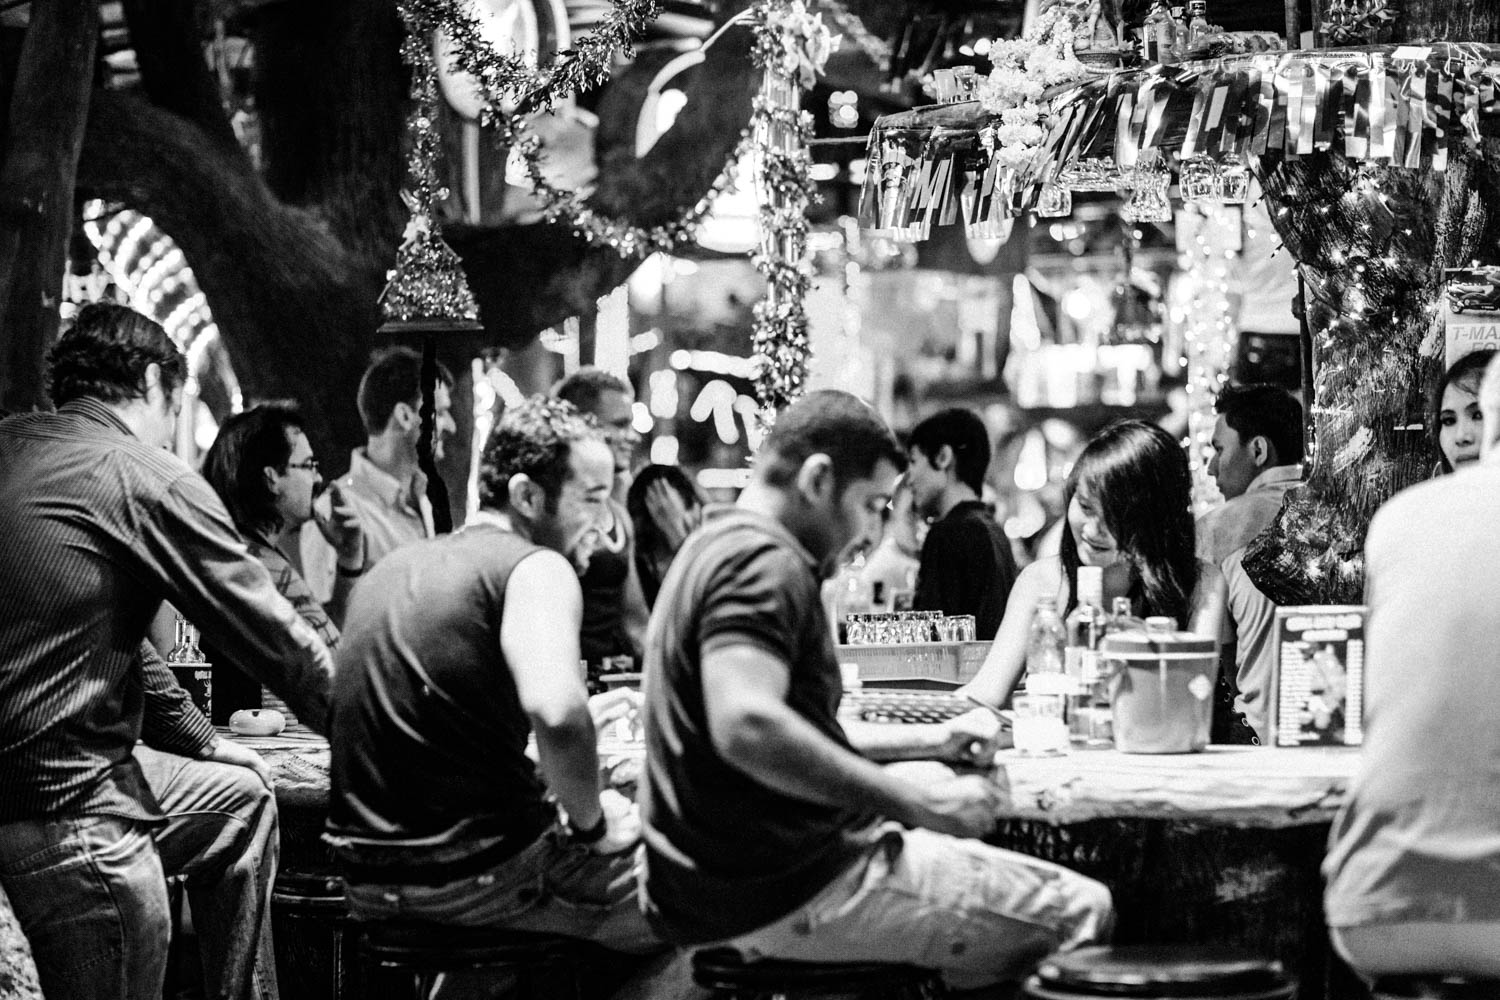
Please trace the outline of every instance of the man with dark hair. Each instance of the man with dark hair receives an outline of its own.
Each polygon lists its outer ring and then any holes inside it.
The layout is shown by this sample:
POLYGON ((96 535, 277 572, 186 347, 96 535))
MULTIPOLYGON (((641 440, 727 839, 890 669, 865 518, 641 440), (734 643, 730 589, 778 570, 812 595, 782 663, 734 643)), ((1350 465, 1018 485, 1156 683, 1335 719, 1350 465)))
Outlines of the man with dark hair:
POLYGON ((1018 977, 1048 951, 1091 941, 1107 930, 1110 908, 1107 889, 1070 871, 976 842, 995 827, 1000 791, 982 775, 906 777, 863 756, 989 758, 996 724, 988 713, 967 715, 943 724, 892 726, 838 720, 842 674, 819 596, 820 581, 850 547, 873 537, 905 456, 882 421, 865 403, 843 392, 809 393, 779 414, 734 510, 710 521, 688 539, 660 593, 648 635, 645 686, 646 767, 641 786, 647 916, 670 939, 686 947, 722 941, 748 958, 906 963, 939 969, 955 987, 976 988, 1018 977))
POLYGON ((1216 406, 1218 416, 1212 438, 1213 455, 1207 468, 1227 502, 1198 520, 1198 557, 1221 566, 1230 553, 1246 545, 1272 522, 1287 491, 1301 482, 1303 446, 1303 414, 1299 401, 1284 389, 1268 383, 1226 387, 1220 392, 1216 406))
POLYGON ((568 402, 597 423, 611 447, 615 473, 614 488, 582 580, 584 607, 581 640, 581 654, 594 670, 608 658, 619 656, 640 657, 649 612, 636 567, 633 523, 625 504, 631 482, 632 465, 640 437, 633 427, 633 392, 628 381, 597 367, 583 366, 556 384, 549 395, 568 402))
MULTIPOLYGON (((407 347, 394 347, 375 353, 361 380, 356 402, 368 436, 366 446, 352 450, 347 474, 334 482, 343 498, 357 515, 364 529, 365 556, 362 565, 367 568, 398 547, 433 535, 432 511, 426 493, 427 480, 418 465, 417 443, 420 435, 421 355, 407 347)), ((358 576, 342 562, 317 525, 310 523, 301 530, 302 572, 317 598, 326 605, 332 599, 336 575, 358 576)), ((433 452, 435 460, 442 459, 445 437, 457 429, 451 411, 452 374, 441 365, 434 397, 435 417, 433 452)), ((325 519, 331 517, 330 498, 322 503, 319 513, 325 519)))
MULTIPOLYGON (((339 627, 354 583, 365 562, 363 532, 356 510, 342 497, 338 484, 330 485, 331 506, 325 518, 314 502, 324 484, 300 415, 292 403, 263 403, 227 418, 203 460, 202 474, 223 501, 252 555, 266 567, 276 587, 332 651, 339 644, 339 627), (287 554, 295 550, 303 525, 313 521, 336 552, 341 571, 336 578, 331 600, 326 605, 317 600, 287 554)), ((261 705, 260 687, 237 671, 216 671, 213 712, 215 723, 225 724, 236 708, 261 705)), ((213 664, 228 666, 238 663, 238 652, 204 642, 205 658, 213 664)))
POLYGON ((988 430, 977 415, 966 409, 950 408, 927 418, 914 427, 908 442, 909 477, 918 514, 932 521, 923 548, 913 609, 976 617, 976 638, 992 641, 998 629, 1017 571, 1010 543, 981 498, 984 478, 992 457, 988 430))
POLYGON ((171 925, 165 876, 185 875, 202 949, 206 992, 215 997, 272 999, 277 995, 270 937, 270 888, 277 860, 276 813, 268 768, 255 753, 217 736, 145 639, 148 624, 165 598, 214 641, 243 651, 239 664, 284 698, 314 729, 325 729, 331 664, 325 646, 274 588, 265 568, 248 554, 220 500, 199 476, 170 453, 186 364, 160 325, 122 306, 84 307, 50 354, 51 390, 58 412, 16 415, 0 423, 0 680, 0 879, 36 955, 47 997, 136 999, 161 995, 171 925))
POLYGON ((471 926, 489 924, 586 938, 618 951, 643 953, 663 948, 640 915, 631 866, 640 825, 633 807, 614 791, 600 792, 595 727, 630 699, 604 694, 591 705, 577 666, 581 600, 576 561, 606 508, 614 464, 600 433, 567 402, 535 398, 506 412, 484 449, 480 469, 480 510, 459 533, 402 547, 375 566, 356 589, 343 634, 335 683, 329 838, 344 866, 349 903, 360 919, 412 919, 471 926), (537 765, 526 754, 530 734, 536 735, 537 765))

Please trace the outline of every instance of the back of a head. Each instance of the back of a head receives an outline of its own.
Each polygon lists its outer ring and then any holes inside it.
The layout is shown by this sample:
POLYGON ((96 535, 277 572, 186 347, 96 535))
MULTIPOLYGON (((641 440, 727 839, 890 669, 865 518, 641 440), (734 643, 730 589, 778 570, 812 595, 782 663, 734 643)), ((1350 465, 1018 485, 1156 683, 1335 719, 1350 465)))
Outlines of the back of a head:
POLYGON ((534 395, 506 411, 491 433, 482 452, 479 466, 478 489, 481 507, 504 511, 509 505, 509 485, 512 478, 523 475, 540 484, 550 499, 555 499, 568 475, 572 444, 585 439, 603 442, 603 435, 576 407, 565 401, 534 395))
POLYGON ((203 461, 202 474, 224 502, 235 524, 243 532, 273 530, 281 527, 273 496, 264 475, 265 467, 282 468, 290 460, 292 448, 291 431, 302 429, 302 420, 291 403, 274 402, 261 404, 227 418, 203 461))
POLYGON ((600 397, 607 392, 618 392, 627 396, 634 395, 630 384, 619 376, 595 366, 583 366, 553 385, 548 394, 553 398, 566 401, 585 414, 593 414, 597 411, 600 397))
MULTIPOLYGON (((361 379, 357 395, 357 405, 366 433, 372 436, 382 433, 386 428, 398 404, 418 406, 422 392, 422 356, 414 350, 406 347, 393 347, 381 350, 374 354, 361 379)), ((438 364, 438 378, 441 384, 451 387, 454 378, 445 366, 438 364)))
POLYGON ((1274 449, 1277 465, 1289 465, 1303 460, 1304 422, 1302 404, 1293 394, 1278 386, 1266 382, 1241 385, 1228 385, 1221 390, 1216 401, 1216 411, 1225 418, 1227 425, 1238 433, 1241 442, 1247 442, 1257 436, 1264 436, 1274 449))
POLYGON ((978 493, 982 492, 984 479, 992 457, 991 443, 988 430, 980 417, 971 411, 963 408, 950 408, 939 412, 923 420, 912 430, 908 440, 909 446, 919 451, 931 461, 945 444, 951 448, 955 459, 955 472, 958 480, 978 493))
POLYGON ((169 392, 186 380, 186 360, 161 326, 149 317, 123 306, 95 302, 80 309, 71 325, 48 354, 51 399, 59 406, 86 396, 111 404, 143 396, 147 367, 154 363, 160 367, 163 390, 169 392))
POLYGON ((756 474, 769 485, 782 488, 792 483, 805 460, 816 454, 825 454, 831 459, 836 479, 841 484, 871 476, 882 459, 890 462, 898 472, 906 466, 906 456, 888 426, 869 405, 851 394, 837 390, 819 390, 804 395, 780 412, 756 459, 756 474))

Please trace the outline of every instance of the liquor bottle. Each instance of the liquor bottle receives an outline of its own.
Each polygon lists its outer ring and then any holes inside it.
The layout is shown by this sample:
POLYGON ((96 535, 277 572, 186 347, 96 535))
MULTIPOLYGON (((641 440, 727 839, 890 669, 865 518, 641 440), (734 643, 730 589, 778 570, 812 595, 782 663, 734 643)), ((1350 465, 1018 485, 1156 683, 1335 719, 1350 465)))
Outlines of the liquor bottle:
POLYGON ((834 609, 833 624, 837 632, 837 642, 844 643, 848 641, 848 615, 853 614, 865 614, 871 612, 873 605, 873 587, 864 577, 865 558, 862 552, 840 570, 834 581, 834 609))
POLYGON ((1206 18, 1206 0, 1188 0, 1187 9, 1188 14, 1187 43, 1189 49, 1195 47, 1201 38, 1212 30, 1206 18))
POLYGON ((1175 26, 1164 0, 1155 0, 1142 25, 1142 59, 1147 62, 1166 63, 1172 61, 1175 41, 1175 26))
POLYGON ((1103 608, 1103 568, 1083 566, 1078 569, 1076 588, 1077 604, 1067 619, 1067 645, 1065 649, 1065 671, 1070 680, 1069 717, 1070 735, 1074 743, 1087 744, 1093 741, 1094 723, 1093 692, 1100 679, 1099 649, 1108 625, 1108 617, 1103 608))
POLYGON ((1125 596, 1118 596, 1113 599, 1107 631, 1112 632, 1144 629, 1144 621, 1133 614, 1130 598, 1125 596))
POLYGON ((1179 61, 1185 57, 1188 47, 1188 22, 1184 7, 1179 5, 1171 8, 1173 36, 1171 47, 1172 51, 1172 62, 1179 61))

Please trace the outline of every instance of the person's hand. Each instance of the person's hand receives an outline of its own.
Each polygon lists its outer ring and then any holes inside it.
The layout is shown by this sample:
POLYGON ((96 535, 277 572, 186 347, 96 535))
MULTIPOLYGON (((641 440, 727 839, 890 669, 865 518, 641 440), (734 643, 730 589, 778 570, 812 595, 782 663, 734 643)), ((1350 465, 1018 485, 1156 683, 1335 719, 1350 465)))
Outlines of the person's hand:
POLYGON ((600 840, 588 846, 593 854, 610 855, 633 849, 640 842, 642 826, 636 805, 611 788, 600 792, 600 803, 606 824, 606 833, 600 840))
POLYGON ((913 825, 960 837, 981 837, 994 831, 1001 802, 1000 788, 983 777, 968 774, 945 782, 923 785, 915 810, 909 820, 913 825))
POLYGON ((936 754, 938 759, 984 767, 991 764, 1000 745, 1001 721, 992 709, 977 707, 940 724, 946 731, 946 738, 936 754))
POLYGON ((202 759, 248 768, 260 778, 268 790, 274 791, 274 781, 270 767, 257 752, 234 741, 220 737, 212 743, 202 759))
POLYGON ((680 548, 690 533, 697 527, 698 517, 697 511, 689 509, 680 494, 663 479, 657 479, 647 487, 644 500, 646 511, 659 528, 664 539, 673 552, 680 548))
POLYGON ((339 566, 351 573, 359 573, 365 568, 365 557, 363 528, 358 512, 347 500, 337 482, 330 482, 326 491, 313 506, 313 515, 320 532, 336 553, 339 566))
POLYGON ((618 687, 589 697, 588 706, 596 731, 602 735, 606 728, 621 719, 633 719, 638 716, 643 700, 639 691, 626 687, 618 687))

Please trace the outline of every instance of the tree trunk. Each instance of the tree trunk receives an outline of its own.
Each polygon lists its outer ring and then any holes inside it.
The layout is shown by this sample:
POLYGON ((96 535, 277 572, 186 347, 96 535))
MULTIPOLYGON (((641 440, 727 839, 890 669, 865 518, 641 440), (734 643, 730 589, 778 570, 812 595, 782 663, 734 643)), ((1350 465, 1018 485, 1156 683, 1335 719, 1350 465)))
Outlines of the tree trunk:
MULTIPOLYGON (((191 0, 132 0, 127 12, 139 37, 142 79, 151 102, 119 92, 100 92, 85 135, 79 187, 146 213, 181 246, 206 296, 247 398, 290 397, 302 403, 314 447, 335 461, 365 437, 354 407, 355 390, 380 324, 376 302, 406 217, 397 194, 404 177, 403 145, 407 74, 399 58, 400 27, 390 0, 268 5, 256 11, 254 27, 264 166, 260 175, 237 145, 225 142, 222 112, 209 97, 201 56, 192 57, 191 0)), ((748 119, 759 75, 748 61, 749 28, 737 28, 718 42, 699 71, 679 120, 646 157, 637 160, 623 141, 634 129, 604 130, 624 147, 600 147, 601 181, 592 205, 644 225, 662 223, 699 199, 720 172, 748 119)), ((589 246, 564 226, 539 224, 479 229, 450 225, 444 231, 461 256, 493 346, 520 346, 568 316, 583 314, 636 267, 607 248, 589 246)), ((447 465, 466 468, 467 456, 454 454, 447 465)), ((725 19, 746 4, 740 0, 720 13, 725 19)), ((635 112, 616 107, 611 120, 635 112)))
MULTIPOLYGON (((1299 264, 1306 288, 1304 306, 1314 346, 1314 443, 1307 483, 1289 494, 1275 522, 1250 545, 1244 567, 1257 586, 1278 604, 1359 603, 1363 595, 1363 547, 1367 527, 1377 508, 1396 492, 1428 476, 1436 459, 1424 432, 1426 395, 1442 371, 1441 296, 1444 268, 1500 259, 1500 145, 1486 139, 1478 151, 1452 156, 1446 173, 1351 163, 1335 152, 1294 159, 1261 161, 1258 169, 1278 234, 1299 264)), ((1500 14, 1493 6, 1438 0, 1403 0, 1399 39, 1413 42, 1431 39, 1486 42, 1500 41, 1500 14)))
POLYGON ((0 408, 27 410, 45 403, 44 354, 56 335, 66 249, 73 222, 74 179, 88 109, 98 22, 98 0, 36 0, 31 6, 31 22, 23 47, 9 112, 4 165, 0 169, 0 331, 4 331, 0 370, 0 408))

